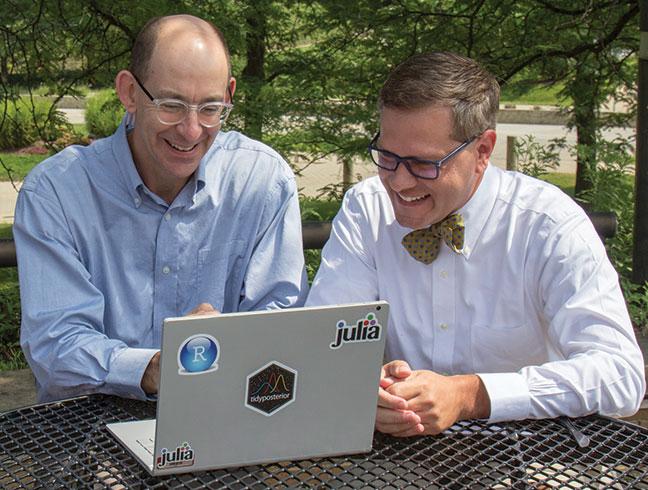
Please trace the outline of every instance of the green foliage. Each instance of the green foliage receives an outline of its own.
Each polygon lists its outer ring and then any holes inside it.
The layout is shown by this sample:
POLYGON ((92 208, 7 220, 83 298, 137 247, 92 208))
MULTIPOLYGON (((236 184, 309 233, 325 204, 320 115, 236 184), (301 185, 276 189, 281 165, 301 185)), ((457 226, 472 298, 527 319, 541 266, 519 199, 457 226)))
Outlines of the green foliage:
POLYGON ((558 138, 551 140, 547 146, 540 143, 532 135, 528 135, 521 138, 516 139, 515 147, 515 151, 517 158, 518 170, 527 175, 537 178, 554 170, 560 165, 560 150, 565 147, 566 143, 565 138, 558 138))
POLYGON ((59 111, 53 108, 52 104, 45 100, 26 97, 21 98, 0 100, 0 149, 9 149, 22 148, 33 144, 39 140, 47 142, 53 142, 66 130, 70 129, 64 115, 59 111))
POLYGON ((314 221, 323 221, 332 220, 339 210, 341 203, 341 199, 331 199, 325 200, 306 197, 302 197, 300 201, 301 217, 303 221, 313 220, 314 221))
POLYGON ((92 135, 96 137, 107 137, 114 133, 121 121, 125 112, 123 107, 114 90, 115 89, 105 89, 95 93, 88 98, 86 106, 85 118, 87 131, 92 135))
POLYGON ((12 225, 8 223, 0 223, 0 238, 12 238, 12 225))
POLYGON ((0 370, 7 369, 17 369, 26 367, 26 362, 22 354, 19 343, 19 331, 21 313, 17 272, 16 268, 0 269, 0 370))
POLYGON ((564 88, 564 83, 559 83, 547 85, 538 85, 537 79, 532 81, 527 79, 518 85, 513 81, 503 85, 500 98, 502 103, 522 104, 531 105, 554 105, 569 106, 572 102, 570 98, 566 98, 561 95, 564 88))
MULTIPOLYGON (((27 366, 19 345, 19 336, 20 316, 21 314, 17 268, 14 267, 10 268, 0 268, 0 370, 19 369, 27 366)), ((0 224, 0 238, 12 238, 12 224, 0 224)))

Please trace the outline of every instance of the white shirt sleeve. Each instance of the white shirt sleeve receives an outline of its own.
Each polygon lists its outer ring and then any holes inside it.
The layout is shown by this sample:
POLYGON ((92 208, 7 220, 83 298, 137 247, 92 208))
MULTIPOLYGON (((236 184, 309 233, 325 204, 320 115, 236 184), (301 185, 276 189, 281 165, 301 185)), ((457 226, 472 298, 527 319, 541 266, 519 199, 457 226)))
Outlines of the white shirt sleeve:
POLYGON ((555 226, 545 238, 544 246, 538 248, 538 253, 529 257, 535 263, 534 274, 527 279, 526 285, 536 296, 537 305, 546 321, 547 336, 558 358, 542 364, 524 367, 518 373, 480 374, 491 399, 491 421, 531 418, 557 417, 561 415, 576 416, 595 413, 611 416, 626 416, 637 412, 645 391, 644 361, 635 339, 616 273, 608 259, 604 248, 587 217, 582 215, 555 226))

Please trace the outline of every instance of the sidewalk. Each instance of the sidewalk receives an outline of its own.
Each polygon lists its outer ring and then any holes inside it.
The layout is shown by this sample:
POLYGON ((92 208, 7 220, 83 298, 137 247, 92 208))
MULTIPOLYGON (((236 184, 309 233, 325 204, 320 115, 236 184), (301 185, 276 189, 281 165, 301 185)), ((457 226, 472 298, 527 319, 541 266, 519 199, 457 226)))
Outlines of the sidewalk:
MULTIPOLYGON (((18 193, 17 191, 10 182, 0 182, 0 223, 12 223, 15 209, 15 203, 18 193)), ((20 189, 20 182, 15 185, 20 189)))

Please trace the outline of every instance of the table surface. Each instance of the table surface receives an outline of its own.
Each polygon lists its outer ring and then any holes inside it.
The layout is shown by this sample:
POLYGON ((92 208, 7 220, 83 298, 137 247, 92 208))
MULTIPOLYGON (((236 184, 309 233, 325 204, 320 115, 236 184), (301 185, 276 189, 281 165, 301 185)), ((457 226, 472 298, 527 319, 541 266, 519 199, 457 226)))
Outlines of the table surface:
POLYGON ((112 490, 128 488, 175 488, 179 489, 220 488, 242 489, 247 488, 436 488, 443 489, 484 488, 629 488, 648 489, 648 429, 621 421, 595 416, 573 419, 573 425, 591 440, 586 448, 580 447, 571 431, 558 420, 528 421, 489 425, 477 420, 458 424, 441 435, 399 439, 376 433, 372 452, 368 454, 280 463, 161 477, 153 477, 117 443, 105 428, 105 423, 155 417, 154 403, 127 400, 105 395, 93 395, 59 402, 23 408, 0 415, 0 488, 108 488, 112 490))

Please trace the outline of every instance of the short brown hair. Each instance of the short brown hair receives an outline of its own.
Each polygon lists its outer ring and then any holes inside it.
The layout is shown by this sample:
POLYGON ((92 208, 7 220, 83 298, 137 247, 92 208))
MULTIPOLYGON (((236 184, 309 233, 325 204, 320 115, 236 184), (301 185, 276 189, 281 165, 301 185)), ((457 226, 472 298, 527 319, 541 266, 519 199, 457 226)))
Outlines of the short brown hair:
POLYGON ((414 55, 396 67, 389 75, 379 94, 379 110, 386 107, 400 109, 420 109, 435 104, 449 106, 453 114, 453 137, 459 141, 464 141, 486 130, 495 128, 497 112, 499 108, 499 85, 494 76, 472 59, 448 52, 433 52, 414 55))
MULTIPOLYGON (((137 35, 132 48, 129 71, 141 80, 145 80, 149 72, 150 64, 151 59, 162 24, 168 17, 162 16, 157 16, 148 20, 137 35)), ((228 79, 231 78, 231 62, 229 49, 226 41, 221 31, 212 23, 206 20, 201 19, 208 24, 219 39, 223 46, 227 60, 228 72, 228 79)))

